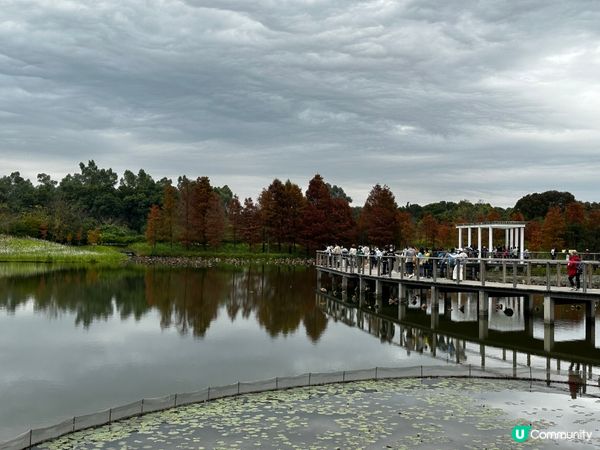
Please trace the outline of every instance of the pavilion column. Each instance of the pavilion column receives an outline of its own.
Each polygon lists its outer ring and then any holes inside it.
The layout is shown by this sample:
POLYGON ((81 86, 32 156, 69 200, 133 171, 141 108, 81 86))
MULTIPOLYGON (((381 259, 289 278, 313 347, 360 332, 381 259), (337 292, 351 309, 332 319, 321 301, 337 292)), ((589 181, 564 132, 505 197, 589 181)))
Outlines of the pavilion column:
POLYGON ((509 231, 507 228, 505 231, 505 247, 508 248, 509 246, 509 231))
POLYGON ((459 228, 458 231, 458 247, 461 248, 462 248, 462 228, 459 228))
POLYGON ((472 243, 472 240, 471 227, 468 227, 467 240, 468 238, 468 247, 471 247, 472 243))
MULTIPOLYGON (((490 225, 490 227, 488 227, 488 235, 489 247, 487 247, 491 250, 493 247, 493 229, 490 225)), ((489 256, 491 259, 492 252, 490 250, 489 254, 491 256, 489 256)))
POLYGON ((509 250, 512 249, 513 245, 513 228, 509 229, 509 241, 508 246, 509 250))
POLYGON ((525 233, 525 229, 526 228, 522 227, 520 229, 520 247, 519 245, 520 253, 520 259, 523 260, 524 254, 525 244, 524 246, 525 233))
POLYGON ((478 255, 481 259, 482 251, 482 235, 481 228, 482 227, 478 226, 478 255))

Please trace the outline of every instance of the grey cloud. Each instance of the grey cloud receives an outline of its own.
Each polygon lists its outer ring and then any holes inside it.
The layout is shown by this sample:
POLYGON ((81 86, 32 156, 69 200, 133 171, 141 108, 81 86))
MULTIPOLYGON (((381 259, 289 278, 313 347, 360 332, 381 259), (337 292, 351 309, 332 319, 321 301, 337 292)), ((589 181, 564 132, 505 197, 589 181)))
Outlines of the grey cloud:
POLYGON ((131 0, 85 3, 66 1, 39 2, 0 0, 0 162, 7 172, 18 169, 30 176, 51 169, 58 177, 76 169, 78 161, 92 159, 117 170, 144 167, 156 177, 206 174, 244 196, 254 196, 275 177, 290 178, 302 185, 316 172, 351 192, 356 204, 363 202, 373 182, 387 183, 403 202, 469 199, 491 201, 507 207, 525 193, 550 188, 568 189, 583 200, 593 200, 598 186, 594 179, 581 183, 567 178, 547 181, 545 174, 581 170, 570 161, 597 164, 599 100, 599 6, 594 2, 529 1, 525 2, 341 1, 150 1, 142 3, 131 0), (450 175, 466 168, 486 173, 490 177, 468 177, 462 183, 450 175))

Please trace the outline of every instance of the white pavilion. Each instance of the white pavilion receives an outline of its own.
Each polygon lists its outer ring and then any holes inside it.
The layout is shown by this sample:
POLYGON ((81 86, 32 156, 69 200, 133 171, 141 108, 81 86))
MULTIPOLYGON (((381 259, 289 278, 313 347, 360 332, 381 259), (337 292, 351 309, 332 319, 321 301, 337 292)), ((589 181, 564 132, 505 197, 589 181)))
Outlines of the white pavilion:
POLYGON ((490 256, 494 245, 493 239, 494 231, 499 229, 505 231, 505 246, 510 249, 516 247, 519 249, 519 256, 521 260, 523 259, 525 244, 525 230, 526 222, 518 221, 495 221, 493 222, 486 222, 462 224, 456 225, 458 232, 458 247, 463 249, 463 230, 466 230, 467 238, 466 246, 473 248, 473 231, 476 230, 477 247, 480 255, 481 255, 483 245, 482 238, 482 230, 488 229, 488 249, 490 256))

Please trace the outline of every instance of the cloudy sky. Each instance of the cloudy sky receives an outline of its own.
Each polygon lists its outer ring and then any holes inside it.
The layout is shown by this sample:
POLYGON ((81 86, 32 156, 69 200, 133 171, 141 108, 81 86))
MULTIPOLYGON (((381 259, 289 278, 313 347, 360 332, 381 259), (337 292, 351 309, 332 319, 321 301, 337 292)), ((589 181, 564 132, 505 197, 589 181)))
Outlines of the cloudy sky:
POLYGON ((466 199, 511 207, 523 194, 551 189, 570 190, 579 200, 600 200, 600 5, 597 1, 531 0, 510 1, 274 0, 79 0, 0 0, 0 174, 16 170, 33 179, 41 171, 59 178, 78 169, 78 162, 94 159, 98 165, 118 170, 144 168, 156 178, 208 175, 215 185, 227 184, 242 197, 255 195, 274 178, 291 179, 304 187, 316 171, 343 188, 361 205, 375 182, 390 185, 399 204, 466 199))

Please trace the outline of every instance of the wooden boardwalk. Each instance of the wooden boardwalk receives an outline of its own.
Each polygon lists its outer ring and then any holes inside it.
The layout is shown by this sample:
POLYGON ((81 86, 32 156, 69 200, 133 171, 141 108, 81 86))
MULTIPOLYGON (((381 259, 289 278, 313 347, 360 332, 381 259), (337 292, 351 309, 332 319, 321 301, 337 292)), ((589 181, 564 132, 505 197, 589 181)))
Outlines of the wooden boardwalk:
POLYGON ((459 270, 453 271, 447 263, 437 258, 429 258, 429 265, 426 270, 417 263, 411 268, 402 257, 392 257, 386 262, 379 258, 374 265, 367 257, 340 257, 330 256, 320 252, 317 256, 317 270, 344 277, 355 278, 380 282, 392 282, 404 284, 408 286, 437 287, 450 290, 483 291, 491 293, 506 293, 512 295, 538 294, 558 298, 566 298, 576 300, 600 300, 600 275, 594 274, 598 269, 598 263, 589 261, 581 280, 581 288, 575 292, 569 287, 566 275, 566 262, 538 260, 531 261, 471 259, 459 262, 459 270))

